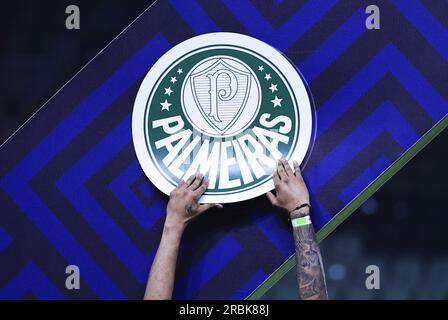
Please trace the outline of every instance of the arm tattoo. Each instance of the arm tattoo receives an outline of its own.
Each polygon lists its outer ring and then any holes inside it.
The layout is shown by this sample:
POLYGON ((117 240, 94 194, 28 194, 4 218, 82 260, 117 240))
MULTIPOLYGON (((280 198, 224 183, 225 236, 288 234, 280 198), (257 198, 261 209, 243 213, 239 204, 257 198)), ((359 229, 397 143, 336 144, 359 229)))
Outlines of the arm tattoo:
POLYGON ((312 224, 299 227, 294 227, 293 230, 295 245, 297 267, 297 279, 299 287, 299 295, 302 300, 317 300, 328 299, 324 273, 322 261, 319 248, 316 241, 312 224))

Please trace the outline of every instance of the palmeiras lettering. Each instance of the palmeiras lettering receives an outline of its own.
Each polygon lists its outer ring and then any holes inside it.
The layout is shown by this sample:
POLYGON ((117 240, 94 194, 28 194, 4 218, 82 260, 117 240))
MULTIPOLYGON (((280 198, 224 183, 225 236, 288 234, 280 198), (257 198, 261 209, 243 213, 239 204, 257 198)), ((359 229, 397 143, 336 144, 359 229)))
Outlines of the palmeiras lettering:
POLYGON ((149 71, 139 89, 134 106, 132 125, 133 140, 138 160, 145 173, 154 185, 167 195, 183 179, 187 179, 191 174, 202 173, 210 180, 209 187, 199 201, 227 203, 253 198, 273 189, 272 174, 276 159, 283 158, 303 162, 312 142, 313 120, 311 101, 304 82, 295 67, 278 51, 260 40, 240 34, 222 32, 196 36, 177 45, 162 56, 149 71))

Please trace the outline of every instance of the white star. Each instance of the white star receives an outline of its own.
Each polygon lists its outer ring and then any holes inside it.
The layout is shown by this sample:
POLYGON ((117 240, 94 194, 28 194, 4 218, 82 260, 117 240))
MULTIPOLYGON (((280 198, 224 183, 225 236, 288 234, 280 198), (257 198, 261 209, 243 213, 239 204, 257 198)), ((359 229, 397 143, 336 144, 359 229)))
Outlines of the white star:
POLYGON ((167 87, 169 88, 164 88, 165 90, 165 95, 166 95, 170 96, 173 91, 171 88, 172 87, 167 87))
POLYGON ((170 111, 169 108, 172 104, 167 101, 167 99, 164 99, 166 100, 162 103, 160 103, 162 106, 162 111, 165 110, 170 111))
POLYGON ((279 106, 281 107, 281 101, 284 99, 279 99, 276 95, 274 100, 271 100, 271 102, 275 105, 272 107, 276 108, 274 107, 279 106))
POLYGON ((271 85, 269 88, 273 94, 274 91, 278 91, 277 86, 277 84, 274 85, 272 82, 271 85))
POLYGON ((174 84, 176 81, 177 83, 177 81, 176 77, 171 77, 171 78, 170 82, 174 84))
POLYGON ((259 66, 258 70, 261 71, 265 70, 264 69, 264 67, 263 66, 259 66))
POLYGON ((271 79, 271 75, 270 74, 266 74, 264 78, 267 80, 270 80, 271 79))
POLYGON ((180 67, 177 71, 178 74, 182 74, 183 72, 183 71, 180 67))

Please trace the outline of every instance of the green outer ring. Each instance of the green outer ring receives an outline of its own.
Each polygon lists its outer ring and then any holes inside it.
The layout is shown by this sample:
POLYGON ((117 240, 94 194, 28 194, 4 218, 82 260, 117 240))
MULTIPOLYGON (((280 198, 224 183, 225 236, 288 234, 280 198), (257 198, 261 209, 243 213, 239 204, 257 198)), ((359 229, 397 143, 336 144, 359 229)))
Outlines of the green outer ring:
MULTIPOLYGON (((220 47, 221 46, 233 47, 251 52, 254 56, 260 56, 256 58, 261 60, 265 60, 270 67, 276 71, 284 80, 296 105, 297 129, 293 139, 294 146, 296 146, 298 142, 298 133, 300 129, 300 114, 298 109, 299 104, 291 85, 281 70, 280 70, 268 59, 261 54, 250 49, 235 45, 214 44, 216 45, 210 45, 195 49, 183 55, 170 64, 158 78, 156 82, 160 84, 162 78, 167 75, 166 70, 171 69, 181 60, 185 60, 185 56, 189 55, 196 51, 202 50, 206 48, 220 47)), ((258 182, 254 185, 233 191, 229 191, 218 193, 205 192, 204 195, 225 195, 237 193, 256 188, 260 185, 266 183, 266 181, 272 178, 272 174, 267 176, 262 180, 258 182)), ((148 104, 150 104, 150 99, 156 87, 154 85, 146 101, 146 106, 144 114, 144 125, 149 114, 148 104)), ((156 166, 158 166, 156 159, 154 159, 150 151, 146 137, 148 136, 146 132, 147 128, 145 124, 143 129, 145 133, 145 142, 148 153, 156 166)), ((178 186, 172 183, 163 170, 159 170, 172 185, 174 187, 178 186)), ((289 158, 294 148, 293 146, 289 151, 285 158, 289 158)), ((304 79, 299 72, 299 77, 305 85, 304 79)))
MULTIPOLYGON (((317 242, 320 243, 358 208, 401 169, 436 137, 444 130, 448 127, 448 113, 415 143, 415 144, 404 153, 368 186, 326 224, 316 235, 317 242)), ((296 265, 294 253, 257 288, 249 295, 244 299, 251 300, 258 300, 284 276, 289 271, 296 265)))

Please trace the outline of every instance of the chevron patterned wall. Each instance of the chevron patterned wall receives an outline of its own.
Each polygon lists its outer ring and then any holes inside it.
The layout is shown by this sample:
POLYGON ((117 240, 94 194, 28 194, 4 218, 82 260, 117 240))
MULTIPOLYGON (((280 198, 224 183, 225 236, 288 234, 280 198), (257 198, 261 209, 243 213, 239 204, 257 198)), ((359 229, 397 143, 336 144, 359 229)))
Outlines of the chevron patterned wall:
MULTIPOLYGON (((140 299, 143 295, 147 275, 161 235, 167 198, 152 186, 141 170, 133 149, 131 133, 131 114, 136 93, 144 76, 156 60, 174 45, 197 34, 220 31, 231 31, 250 35, 268 43, 285 53, 302 72, 310 87, 316 107, 317 126, 315 144, 305 169, 305 176, 311 189, 314 225, 320 230, 325 224, 448 113, 448 5, 447 1, 413 0, 369 1, 349 0, 307 0, 159 0, 69 82, 17 133, 0 150, 0 299, 36 298, 50 299, 140 299), (381 30, 367 30, 365 7, 370 4, 377 4, 381 11, 381 30), (80 267, 81 290, 65 289, 65 267, 72 264, 80 267)), ((181 247, 175 291, 175 298, 244 299, 293 253, 292 239, 286 218, 272 211, 265 197, 242 203, 227 205, 224 210, 207 214, 189 227, 181 247)))

